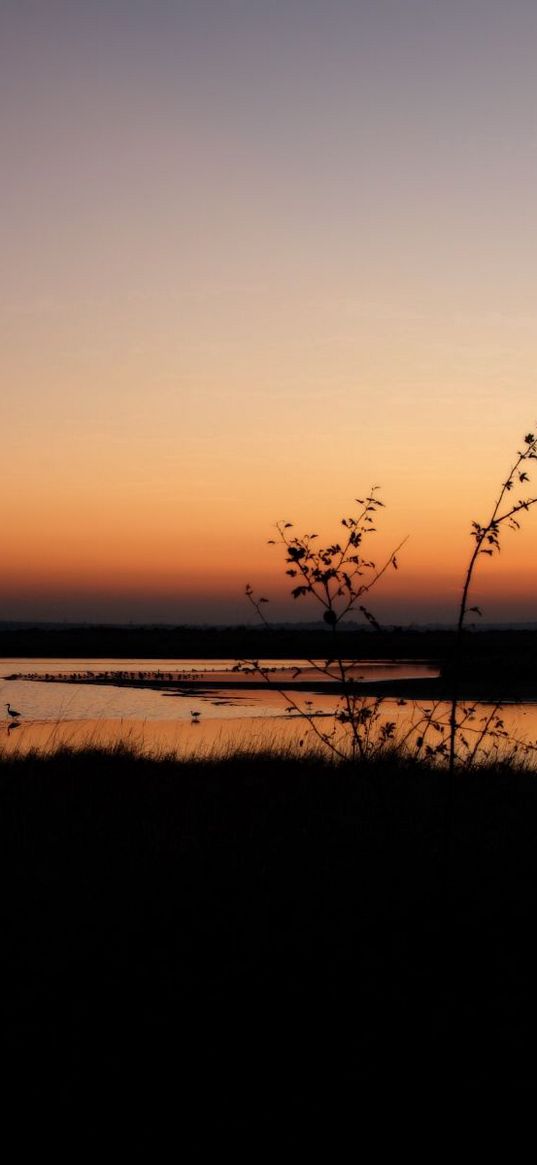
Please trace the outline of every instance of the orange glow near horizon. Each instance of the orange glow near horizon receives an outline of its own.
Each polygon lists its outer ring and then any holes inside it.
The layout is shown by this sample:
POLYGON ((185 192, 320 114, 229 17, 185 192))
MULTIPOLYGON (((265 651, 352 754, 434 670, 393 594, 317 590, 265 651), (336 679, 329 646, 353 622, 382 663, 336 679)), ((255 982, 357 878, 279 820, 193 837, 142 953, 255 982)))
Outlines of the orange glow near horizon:
MULTIPOLYGON (((12 5, 0 17, 4 44, 5 200, 2 283, 4 390, 0 399, 2 498, 1 618, 232 622, 255 618, 243 598, 245 582, 271 598, 276 618, 311 619, 316 608, 290 600, 281 552, 266 545, 279 518, 333 540, 356 498, 378 482, 385 503, 370 554, 379 562, 407 535, 398 573, 384 578, 373 600, 388 621, 453 620, 470 547, 470 522, 486 519, 523 434, 537 425, 533 114, 537 92, 532 46, 537 35, 537 11, 527 5, 514 22, 500 0, 487 3, 487 42, 477 12, 405 10, 394 0, 380 6, 305 2, 265 13, 262 5, 202 5, 152 4, 150 16, 118 0, 91 14, 78 0, 41 20, 12 5)), ((499 559, 480 563, 473 589, 486 618, 537 621, 537 506, 517 535, 505 534, 499 559)))

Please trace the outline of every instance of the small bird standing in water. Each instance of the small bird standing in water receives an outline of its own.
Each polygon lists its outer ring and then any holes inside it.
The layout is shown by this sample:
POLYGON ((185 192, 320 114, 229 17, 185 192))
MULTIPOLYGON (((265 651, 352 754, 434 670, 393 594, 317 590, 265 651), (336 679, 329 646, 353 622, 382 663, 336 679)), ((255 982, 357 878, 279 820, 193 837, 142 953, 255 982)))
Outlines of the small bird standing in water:
POLYGON ((8 701, 5 706, 6 706, 9 715, 12 719, 16 719, 20 718, 22 714, 17 711, 12 709, 10 704, 8 701))

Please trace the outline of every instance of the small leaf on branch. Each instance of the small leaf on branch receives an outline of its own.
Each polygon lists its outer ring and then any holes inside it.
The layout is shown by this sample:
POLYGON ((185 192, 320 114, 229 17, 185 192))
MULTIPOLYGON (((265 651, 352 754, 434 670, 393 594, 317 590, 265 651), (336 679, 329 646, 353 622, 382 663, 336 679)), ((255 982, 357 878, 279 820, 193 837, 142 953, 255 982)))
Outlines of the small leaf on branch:
POLYGON ((368 622, 373 626, 375 630, 379 632, 381 631, 381 627, 379 623, 372 613, 366 609, 362 604, 359 608, 364 615, 368 622))

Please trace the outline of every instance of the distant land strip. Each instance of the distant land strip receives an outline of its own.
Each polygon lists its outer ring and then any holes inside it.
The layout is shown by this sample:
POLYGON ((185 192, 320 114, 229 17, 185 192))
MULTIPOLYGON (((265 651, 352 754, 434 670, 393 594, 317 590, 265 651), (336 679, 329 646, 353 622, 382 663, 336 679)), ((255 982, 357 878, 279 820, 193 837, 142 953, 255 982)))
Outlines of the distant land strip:
MULTIPOLYGON (((229 627, 151 626, 118 627, 109 625, 9 627, 0 623, 0 658, 155 659, 325 659, 336 654, 341 658, 397 660, 424 659, 441 663, 451 657, 455 635, 452 629, 393 628, 377 632, 359 627, 340 627, 335 637, 329 629, 286 626, 272 630, 249 625, 229 627)), ((537 655, 537 629, 492 629, 479 632, 465 632, 465 650, 473 657, 497 657, 524 658, 537 655)))
MULTIPOLYGON (((212 696, 222 691, 235 692, 268 691, 339 696, 350 690, 358 697, 380 697, 388 699, 437 701, 451 699, 451 690, 448 676, 430 676, 372 681, 358 680, 346 686, 335 680, 282 680, 275 677, 268 680, 244 678, 231 680, 222 680, 165 678, 155 673, 140 678, 134 673, 103 674, 23 673, 9 674, 5 679, 49 683, 75 684, 156 690, 172 697, 197 696, 212 696)), ((477 673, 460 675, 457 692, 458 699, 464 701, 516 703, 522 702, 537 703, 537 674, 530 676, 508 674, 501 668, 493 672, 487 668, 477 673)))
MULTIPOLYGON (((147 673, 141 678, 135 672, 111 674, 87 673, 45 673, 13 673, 5 678, 10 681, 15 680, 50 683, 77 684, 158 690, 170 695, 207 695, 222 691, 266 691, 270 689, 277 691, 331 695, 340 695, 346 690, 343 684, 335 680, 295 679, 283 680, 271 677, 267 680, 247 676, 231 680, 209 680, 205 678, 167 678, 157 673, 147 673)), ((392 695, 407 698, 440 698, 440 677, 419 678, 377 681, 356 681, 351 689, 358 695, 392 695)))

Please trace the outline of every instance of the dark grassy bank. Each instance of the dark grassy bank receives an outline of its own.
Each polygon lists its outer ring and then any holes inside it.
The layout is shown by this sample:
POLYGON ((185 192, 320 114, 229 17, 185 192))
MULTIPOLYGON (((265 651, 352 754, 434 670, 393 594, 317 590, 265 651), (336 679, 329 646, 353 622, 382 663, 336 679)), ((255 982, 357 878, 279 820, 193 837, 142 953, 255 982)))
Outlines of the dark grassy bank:
POLYGON ((265 1119, 274 1127, 291 1108, 295 1123, 314 1106, 320 1116, 344 1097, 356 1110, 369 1095, 412 1095, 415 1102, 446 1087, 525 1087, 537 1084, 534 1050, 537 1026, 533 932, 537 898, 537 780, 529 773, 497 769, 460 776, 447 888, 445 879, 444 776, 394 760, 364 769, 271 757, 186 764, 90 752, 0 762, 0 849, 4 865, 2 884, 2 1045, 12 1082, 32 1104, 43 1097, 67 1107, 84 1098, 92 1104, 173 1105, 184 1130, 199 1118, 241 1130, 265 1119))

